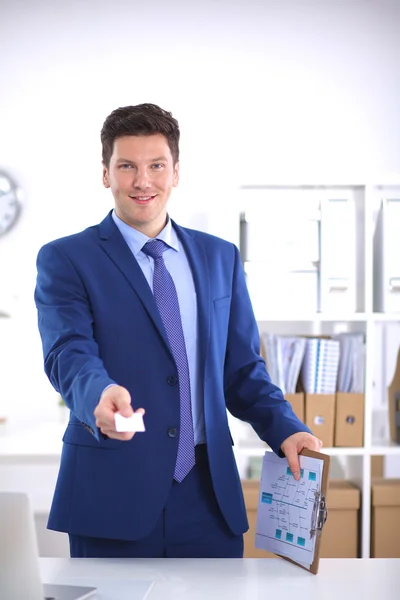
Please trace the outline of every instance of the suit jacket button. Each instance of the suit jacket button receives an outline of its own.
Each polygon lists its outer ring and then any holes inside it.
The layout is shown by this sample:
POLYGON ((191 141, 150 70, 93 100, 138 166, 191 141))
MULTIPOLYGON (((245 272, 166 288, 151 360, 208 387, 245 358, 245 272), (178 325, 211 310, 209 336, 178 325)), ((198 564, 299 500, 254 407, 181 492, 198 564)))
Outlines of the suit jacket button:
POLYGON ((177 434, 177 429, 174 427, 170 427, 167 432, 169 437, 171 438, 175 438, 177 434))
POLYGON ((168 385, 173 386, 175 386, 178 382, 178 378, 174 375, 167 377, 167 381, 168 385))

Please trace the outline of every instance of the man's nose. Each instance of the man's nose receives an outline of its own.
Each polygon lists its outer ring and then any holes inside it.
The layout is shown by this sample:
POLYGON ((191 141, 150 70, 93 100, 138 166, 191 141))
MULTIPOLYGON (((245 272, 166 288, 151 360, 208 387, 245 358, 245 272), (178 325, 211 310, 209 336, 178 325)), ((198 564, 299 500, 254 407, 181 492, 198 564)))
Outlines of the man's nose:
POLYGON ((139 170, 139 168, 136 173, 136 175, 134 183, 135 187, 140 189, 144 189, 150 186, 149 175, 147 170, 143 169, 139 170))

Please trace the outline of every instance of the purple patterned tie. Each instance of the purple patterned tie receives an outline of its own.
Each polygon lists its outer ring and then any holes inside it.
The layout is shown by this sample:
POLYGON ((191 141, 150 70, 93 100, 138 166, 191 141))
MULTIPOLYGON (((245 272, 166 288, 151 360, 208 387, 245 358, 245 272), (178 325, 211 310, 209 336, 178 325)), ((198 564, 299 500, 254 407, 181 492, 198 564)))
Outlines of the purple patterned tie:
POLYGON ((177 458, 174 475, 176 481, 181 482, 191 470, 195 464, 194 434, 192 417, 189 369, 181 318, 178 298, 174 282, 164 262, 163 253, 169 247, 161 240, 150 240, 143 246, 142 250, 146 255, 151 256, 154 260, 153 291, 156 303, 162 319, 178 372, 180 399, 180 428, 177 458))

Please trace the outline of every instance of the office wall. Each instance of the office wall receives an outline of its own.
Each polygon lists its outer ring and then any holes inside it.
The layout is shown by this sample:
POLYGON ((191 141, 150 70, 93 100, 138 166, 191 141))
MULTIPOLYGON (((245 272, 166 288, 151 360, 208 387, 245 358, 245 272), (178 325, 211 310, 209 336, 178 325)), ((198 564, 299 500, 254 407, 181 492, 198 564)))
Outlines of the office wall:
POLYGON ((0 240, 0 298, 13 305, 14 319, 0 321, 0 413, 7 413, 10 419, 32 419, 55 413, 55 396, 42 372, 41 352, 32 297, 35 278, 35 255, 47 240, 76 231, 100 220, 113 205, 109 192, 101 187, 99 130, 106 115, 118 105, 150 101, 172 110, 182 126, 181 184, 171 203, 171 213, 179 222, 236 240, 235 191, 240 184, 297 177, 303 179, 362 179, 400 171, 400 61, 400 2, 384 0, 254 0, 152 1, 0 0, 1 93, 0 98, 0 167, 7 168, 20 180, 26 196, 23 216, 14 231, 0 240))

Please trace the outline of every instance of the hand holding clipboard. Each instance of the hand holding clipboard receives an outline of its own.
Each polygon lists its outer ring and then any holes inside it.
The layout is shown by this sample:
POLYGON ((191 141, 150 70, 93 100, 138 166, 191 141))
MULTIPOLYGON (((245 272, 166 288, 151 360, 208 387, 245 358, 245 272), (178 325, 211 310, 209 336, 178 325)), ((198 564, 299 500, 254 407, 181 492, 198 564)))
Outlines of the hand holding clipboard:
POLYGON ((260 486, 255 543, 256 547, 272 552, 308 570, 314 574, 318 573, 320 540, 322 529, 327 517, 326 496, 329 474, 330 456, 304 448, 299 454, 300 468, 300 478, 297 480, 293 477, 286 458, 280 458, 271 452, 266 452, 264 456, 260 486))

